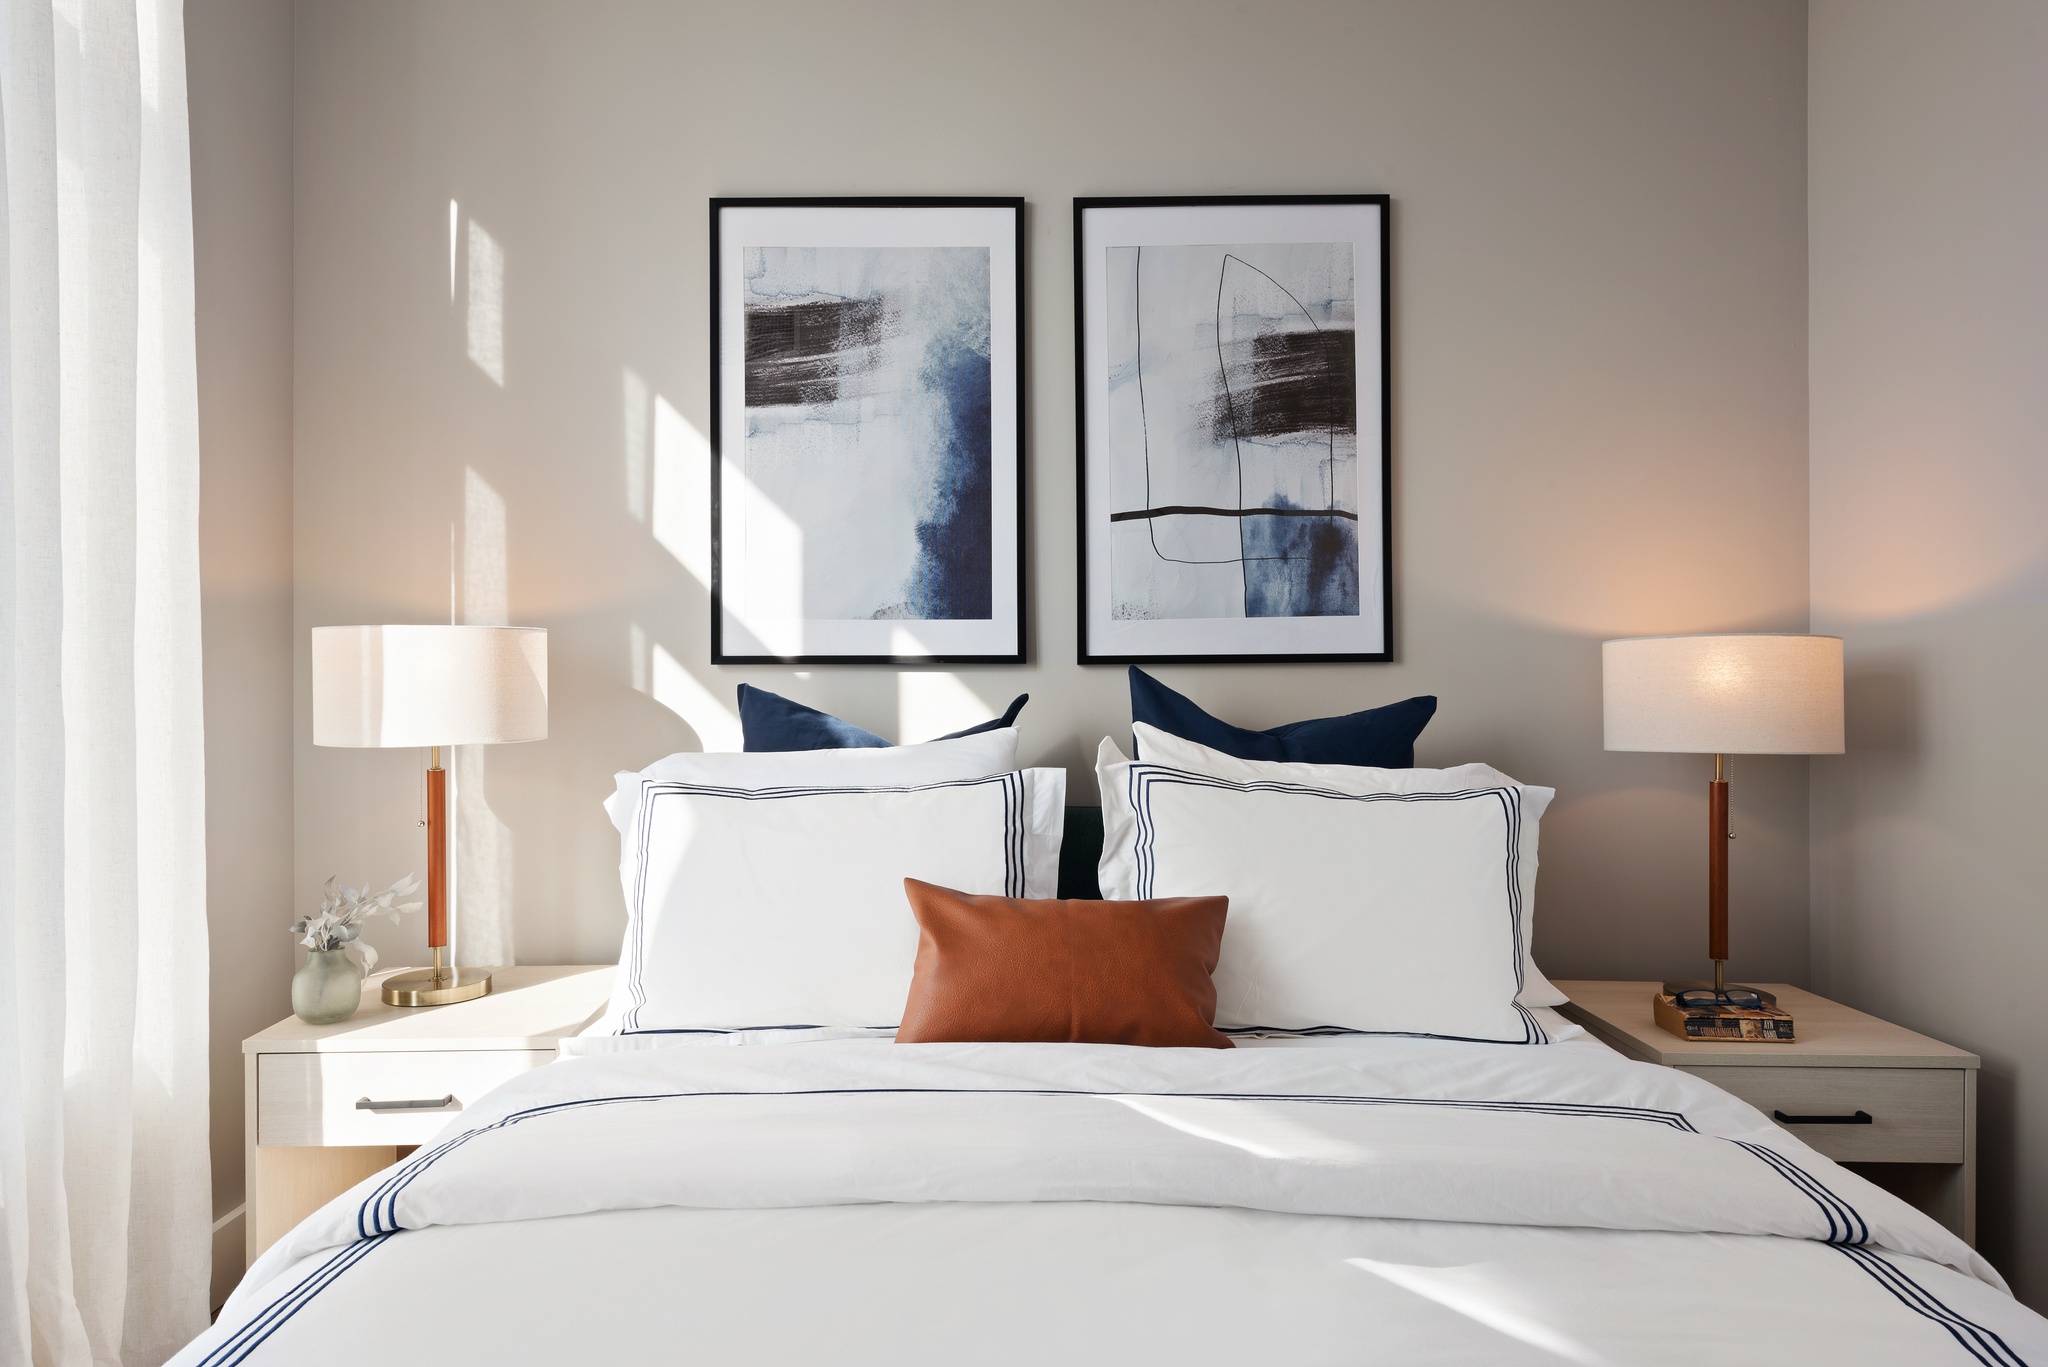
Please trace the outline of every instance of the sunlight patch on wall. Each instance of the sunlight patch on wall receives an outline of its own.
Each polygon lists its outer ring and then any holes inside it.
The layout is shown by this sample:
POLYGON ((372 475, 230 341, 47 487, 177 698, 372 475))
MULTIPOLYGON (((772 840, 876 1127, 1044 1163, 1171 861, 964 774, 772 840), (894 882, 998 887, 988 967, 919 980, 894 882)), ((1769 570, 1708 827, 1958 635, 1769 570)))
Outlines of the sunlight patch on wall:
POLYGON ((490 747, 478 745, 453 747, 453 783, 457 857, 450 862, 449 885, 454 962, 471 966, 509 965, 515 962, 513 903, 513 837, 509 826, 496 813, 487 800, 487 758, 490 747))
POLYGON ((630 625, 629 643, 631 684, 634 690, 643 694, 650 694, 649 669, 649 644, 645 630, 636 622, 630 625))
POLYGON ((506 510, 504 499, 472 468, 466 468, 463 543, 463 609, 466 624, 500 626, 509 624, 506 510))
POLYGON ((648 671, 650 697, 682 718, 696 733, 704 752, 738 752, 743 748, 742 733, 735 703, 726 702, 713 693, 660 644, 652 645, 648 671))
MULTIPOLYGON (((459 746, 452 749, 451 772, 458 858, 451 865, 449 886, 457 963, 481 967, 514 963, 512 832, 488 802, 488 746, 459 746)), ((507 517, 505 500, 474 468, 465 467, 461 555, 461 621, 470 625, 500 626, 509 624, 507 517)))
POLYGON ((652 532, 656 539, 701 585, 708 587, 711 579, 709 482, 711 457, 708 439, 685 420, 663 396, 656 395, 653 404, 652 532))
POLYGON ((467 332, 469 358, 500 387, 505 383, 504 348, 504 310, 505 260, 502 246, 472 218, 468 225, 468 277, 467 332))
POLYGON ((986 722, 994 709, 973 693, 957 675, 951 673, 907 672, 898 676, 898 737, 901 743, 915 743, 986 722))

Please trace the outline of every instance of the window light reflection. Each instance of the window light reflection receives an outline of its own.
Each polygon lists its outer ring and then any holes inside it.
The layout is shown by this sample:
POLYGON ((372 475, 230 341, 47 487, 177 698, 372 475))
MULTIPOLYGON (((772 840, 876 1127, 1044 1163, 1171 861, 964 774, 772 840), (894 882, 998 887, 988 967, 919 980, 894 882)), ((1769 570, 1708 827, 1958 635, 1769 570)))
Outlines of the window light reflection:
POLYGON ((1383 1262, 1360 1257, 1347 1259, 1347 1263, 1510 1338, 1565 1361, 1589 1367, 1611 1367, 1611 1360, 1541 1320, 1532 1299, 1507 1284, 1484 1265, 1440 1266, 1383 1262))
POLYGON ((1358 1162, 1374 1160, 1379 1154, 1367 1146, 1318 1130, 1272 1105, 1197 1097, 1117 1096, 1108 1098, 1144 1116, 1188 1135, 1233 1147, 1260 1157, 1294 1161, 1358 1162))

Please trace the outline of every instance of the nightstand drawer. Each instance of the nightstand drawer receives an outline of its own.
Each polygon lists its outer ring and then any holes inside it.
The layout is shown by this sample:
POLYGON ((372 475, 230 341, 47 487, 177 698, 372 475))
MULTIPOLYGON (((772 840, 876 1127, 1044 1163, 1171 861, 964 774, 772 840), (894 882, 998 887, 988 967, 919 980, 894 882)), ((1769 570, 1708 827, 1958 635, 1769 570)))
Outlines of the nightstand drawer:
POLYGON ((261 1146, 333 1146, 418 1145, 435 1135, 454 1115, 505 1080, 555 1060, 553 1050, 467 1050, 461 1051, 286 1053, 258 1055, 256 1143, 261 1146), (378 1110, 358 1108, 362 1099, 383 1104, 378 1110), (425 1106, 390 1106, 408 1100, 437 1103, 425 1106))
POLYGON ((1790 1116, 1847 1116, 1863 1110, 1873 1118, 1870 1124, 1790 1124, 1781 1126, 1816 1150, 1836 1161, 1958 1163, 1964 1162, 1965 1073, 1954 1068, 1871 1068, 1706 1066, 1683 1069, 1750 1102, 1770 1117, 1775 1110, 1790 1116))

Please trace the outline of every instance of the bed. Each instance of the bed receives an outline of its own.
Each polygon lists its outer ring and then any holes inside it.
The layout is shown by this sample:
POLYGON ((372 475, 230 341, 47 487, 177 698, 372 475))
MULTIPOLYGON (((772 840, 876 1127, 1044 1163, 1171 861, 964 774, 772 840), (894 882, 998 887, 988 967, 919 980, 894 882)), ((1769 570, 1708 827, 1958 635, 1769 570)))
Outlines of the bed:
POLYGON ((1538 1047, 1344 1036, 1241 1039, 1233 1051, 1046 1044, 894 1045, 881 1037, 609 1049, 562 1061, 507 1084, 414 1156, 322 1210, 258 1261, 212 1330, 174 1359, 181 1367, 382 1362, 1082 1362, 1720 1363, 1754 1359, 1872 1364, 2015 1363, 2048 1359, 2048 1324, 2013 1300, 1984 1260, 1925 1216, 1808 1149, 1737 1099, 1683 1073, 1628 1061, 1552 1017, 1555 1042, 1538 1047))
POLYGON ((621 781, 614 801, 629 919, 611 1008, 559 1061, 513 1080, 467 1109, 436 1140, 316 1213, 257 1260, 211 1330, 174 1359, 180 1367, 680 1361, 716 1363, 1648 1363, 2048 1364, 2048 1323, 2017 1303, 1982 1257, 1928 1217, 1808 1148, 1741 1100, 1685 1073, 1627 1060, 1566 1022, 1529 954, 1537 827, 1548 794, 1479 766, 1439 771, 1246 763, 1146 731, 1142 763, 1104 744, 1097 768, 1104 813, 1062 812, 1063 773, 1014 769, 1014 733, 853 758, 677 756, 621 781), (937 982, 902 899, 917 879, 1026 915, 1056 888, 1072 895, 1094 869, 1119 909, 1060 903, 1084 927, 1158 897, 1230 902, 1201 981, 1210 1047, 1143 1047, 968 1033, 912 1044, 905 1001, 937 982))

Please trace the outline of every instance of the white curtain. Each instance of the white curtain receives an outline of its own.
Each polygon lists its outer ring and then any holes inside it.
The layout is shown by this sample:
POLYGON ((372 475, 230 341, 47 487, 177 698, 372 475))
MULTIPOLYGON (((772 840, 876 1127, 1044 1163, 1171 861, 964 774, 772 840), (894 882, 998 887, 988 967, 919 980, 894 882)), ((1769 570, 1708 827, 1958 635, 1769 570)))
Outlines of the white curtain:
POLYGON ((197 544, 198 473, 189 166, 181 0, 0 0, 0 684, 0 1278, 0 1364, 158 1364, 206 1323, 210 1241, 202 754, 197 544))

